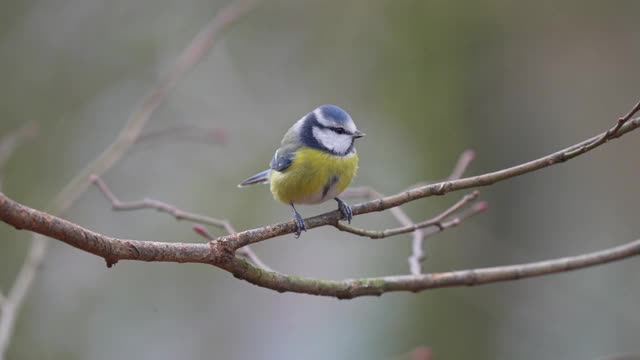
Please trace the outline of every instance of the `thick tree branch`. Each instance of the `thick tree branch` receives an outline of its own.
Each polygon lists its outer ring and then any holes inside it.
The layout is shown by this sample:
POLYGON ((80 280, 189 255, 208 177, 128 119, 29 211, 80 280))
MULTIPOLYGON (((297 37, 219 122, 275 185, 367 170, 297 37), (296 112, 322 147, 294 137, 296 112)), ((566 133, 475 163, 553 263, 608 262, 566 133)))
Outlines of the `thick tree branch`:
POLYGON ((398 291, 406 291, 417 292, 429 289, 459 286, 472 286, 504 281, 515 280, 574 270, 620 260, 640 254, 640 239, 620 246, 581 255, 516 265, 494 267, 417 275, 392 276, 341 280, 323 280, 287 275, 260 269, 233 255, 233 250, 225 247, 223 242, 212 242, 212 244, 165 243, 111 238, 91 231, 65 220, 17 203, 0 192, 0 219, 17 228, 31 231, 60 240, 72 246, 106 259, 109 266, 120 260, 129 260, 211 264, 231 272, 234 276, 259 286, 282 292, 294 292, 334 297, 342 299, 370 295, 380 295, 387 292, 398 291))
MULTIPOLYGON (((248 260, 256 266, 261 269, 269 271, 274 271, 269 266, 264 263, 252 249, 249 245, 245 247, 237 250, 235 254, 248 260)), ((194 232, 195 232, 203 237, 208 240, 211 241, 215 239, 209 232, 205 226, 198 224, 193 227, 194 232)))
MULTIPOLYGON (((114 211, 127 211, 145 209, 152 209, 169 214, 179 221, 184 220, 202 225, 204 224, 213 226, 224 230, 229 234, 235 234, 236 231, 228 220, 218 219, 189 212, 180 209, 170 204, 151 199, 146 199, 135 201, 124 202, 119 200, 103 180, 96 176, 92 176, 91 180, 111 203, 114 211)), ((265 270, 271 270, 257 255, 249 246, 237 249, 236 254, 246 258, 257 266, 265 270)), ((195 231, 210 241, 214 239, 203 226, 199 227, 194 227, 195 231)))

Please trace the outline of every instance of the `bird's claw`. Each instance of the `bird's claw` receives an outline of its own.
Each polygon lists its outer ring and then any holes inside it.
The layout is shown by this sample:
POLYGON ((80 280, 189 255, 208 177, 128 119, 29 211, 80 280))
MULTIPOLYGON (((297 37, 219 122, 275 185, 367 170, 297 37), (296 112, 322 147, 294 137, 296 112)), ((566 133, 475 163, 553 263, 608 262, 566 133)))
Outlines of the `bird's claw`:
POLYGON ((353 212, 351 206, 350 206, 344 201, 338 198, 334 199, 338 202, 338 206, 340 211, 342 215, 342 220, 347 220, 349 224, 350 224, 353 217, 353 212))
POLYGON ((294 220, 296 224, 296 233, 295 237, 296 239, 300 237, 300 236, 303 231, 307 232, 306 226, 304 220, 298 213, 294 214, 294 220))

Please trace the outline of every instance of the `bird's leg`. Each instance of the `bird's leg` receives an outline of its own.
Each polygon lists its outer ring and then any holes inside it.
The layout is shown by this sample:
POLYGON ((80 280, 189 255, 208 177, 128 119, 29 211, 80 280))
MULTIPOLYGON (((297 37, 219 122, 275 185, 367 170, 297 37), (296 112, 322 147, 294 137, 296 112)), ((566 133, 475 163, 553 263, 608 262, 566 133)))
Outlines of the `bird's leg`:
POLYGON ((296 238, 299 238, 302 232, 303 231, 307 231, 305 223, 303 219, 294 206, 293 203, 289 203, 292 209, 294 217, 294 220, 296 224, 296 238))
POLYGON ((336 197, 335 199, 338 203, 338 205, 339 209, 342 214, 343 218, 344 219, 348 221, 350 224, 353 217, 353 215, 352 208, 344 201, 339 198, 336 197))

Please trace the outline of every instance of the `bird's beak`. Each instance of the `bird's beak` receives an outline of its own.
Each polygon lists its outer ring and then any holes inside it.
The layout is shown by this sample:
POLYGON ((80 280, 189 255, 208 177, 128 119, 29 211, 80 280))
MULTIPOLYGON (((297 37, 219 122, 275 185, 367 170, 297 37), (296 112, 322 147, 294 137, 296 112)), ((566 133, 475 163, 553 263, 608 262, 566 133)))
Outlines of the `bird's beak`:
POLYGON ((365 136, 365 133, 362 132, 358 130, 357 130, 353 133, 352 137, 355 138, 360 138, 365 136))

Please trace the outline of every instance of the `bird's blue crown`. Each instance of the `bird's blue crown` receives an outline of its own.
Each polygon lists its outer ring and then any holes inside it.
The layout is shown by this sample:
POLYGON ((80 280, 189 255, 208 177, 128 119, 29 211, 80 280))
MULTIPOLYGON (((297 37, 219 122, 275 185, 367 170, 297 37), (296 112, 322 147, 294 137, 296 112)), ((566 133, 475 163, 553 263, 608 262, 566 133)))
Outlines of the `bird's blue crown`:
POLYGON ((326 118, 332 120, 340 124, 344 124, 350 121, 350 117, 348 113, 339 107, 335 105, 327 104, 329 105, 321 105, 316 109, 326 118))

